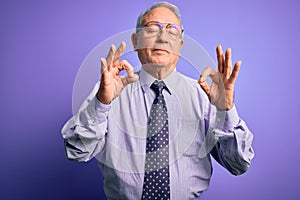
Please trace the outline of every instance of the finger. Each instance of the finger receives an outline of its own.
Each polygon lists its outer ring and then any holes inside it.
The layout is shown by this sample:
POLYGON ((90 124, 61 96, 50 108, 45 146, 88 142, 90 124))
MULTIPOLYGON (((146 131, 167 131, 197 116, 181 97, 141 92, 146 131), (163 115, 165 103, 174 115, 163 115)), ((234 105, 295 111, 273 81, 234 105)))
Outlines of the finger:
POLYGON ((210 67, 206 67, 208 68, 205 68, 203 72, 202 72, 198 81, 198 83, 199 83, 201 87, 209 97, 210 94, 210 86, 207 82, 206 80, 209 75, 210 77, 214 74, 217 73, 210 67))
POLYGON ((225 53, 225 59, 224 70, 224 74, 226 78, 229 78, 231 74, 232 68, 231 52, 231 48, 228 48, 225 53))
POLYGON ((114 44, 112 44, 110 48, 109 52, 106 58, 108 68, 109 67, 111 66, 114 59, 115 54, 116 50, 116 48, 114 44))
POLYGON ((127 63, 129 62, 125 60, 121 60, 119 69, 120 71, 125 70, 127 71, 128 76, 127 76, 123 78, 122 77, 122 81, 124 85, 125 86, 130 83, 137 81, 139 77, 138 76, 137 74, 134 74, 134 70, 131 64, 127 63))
POLYGON ((212 82, 216 83, 214 84, 219 84, 222 80, 219 74, 219 73, 216 72, 213 68, 209 67, 207 67, 202 73, 200 76, 200 80, 199 81, 201 82, 206 81, 207 77, 209 76, 211 78, 212 82))
POLYGON ((115 62, 119 60, 124 51, 126 47, 126 43, 123 41, 122 41, 116 52, 114 57, 114 61, 112 62, 115 62))
POLYGON ((202 82, 206 81, 207 77, 210 76, 210 78, 213 74, 217 74, 216 73, 214 69, 210 67, 206 67, 201 74, 200 77, 199 81, 202 82))
POLYGON ((234 84, 238 75, 241 65, 242 62, 241 61, 237 61, 234 66, 232 73, 229 79, 229 83, 230 83, 234 84))
POLYGON ((126 60, 122 60, 120 63, 119 70, 122 71, 122 70, 126 70, 129 77, 133 77, 137 74, 134 74, 134 70, 131 64, 126 60))
POLYGON ((210 95, 210 86, 206 81, 206 80, 202 82, 201 82, 199 78, 198 82, 201 87, 208 96, 210 95))
POLYGON ((105 58, 101 58, 101 73, 102 73, 107 70, 107 62, 105 58))
POLYGON ((221 45, 218 45, 216 50, 217 54, 218 66, 218 71, 221 73, 225 72, 223 71, 224 69, 224 57, 222 47, 221 45))

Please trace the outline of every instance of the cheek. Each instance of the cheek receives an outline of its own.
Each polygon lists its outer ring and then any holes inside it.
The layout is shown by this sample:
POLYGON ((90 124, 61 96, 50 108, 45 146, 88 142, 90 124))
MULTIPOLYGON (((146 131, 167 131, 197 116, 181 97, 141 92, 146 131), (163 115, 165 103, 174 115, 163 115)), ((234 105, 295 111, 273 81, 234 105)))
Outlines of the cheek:
POLYGON ((138 49, 153 48, 154 44, 155 44, 155 40, 150 38, 149 39, 145 39, 139 38, 137 42, 137 47, 138 49))
POLYGON ((181 42, 173 42, 175 43, 171 43, 171 47, 174 52, 176 53, 180 53, 181 47, 181 42))

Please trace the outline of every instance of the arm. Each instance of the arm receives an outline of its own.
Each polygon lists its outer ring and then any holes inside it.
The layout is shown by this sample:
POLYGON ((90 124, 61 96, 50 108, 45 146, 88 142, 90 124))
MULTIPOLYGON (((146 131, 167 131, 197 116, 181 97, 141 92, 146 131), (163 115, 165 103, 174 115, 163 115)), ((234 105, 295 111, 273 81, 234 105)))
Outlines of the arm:
POLYGON ((225 112, 225 122, 223 128, 221 129, 216 128, 211 130, 216 138, 217 142, 211 152, 211 154, 217 162, 221 164, 224 167, 230 172, 235 175, 239 175, 247 171, 249 167, 254 156, 254 152, 251 146, 253 139, 253 135, 243 120, 240 119, 237 113, 235 106, 230 110, 225 112))
POLYGON ((70 160, 84 161, 88 161, 99 153, 105 147, 105 135, 107 132, 107 118, 111 101, 117 97, 128 84, 138 80, 138 76, 133 73, 133 67, 125 60, 118 62, 125 48, 125 44, 123 41, 117 51, 114 45, 112 45, 106 59, 101 58, 101 81, 99 85, 98 83, 89 96, 84 102, 77 114, 74 115, 65 125, 62 130, 62 135, 64 139, 66 155, 70 160), (128 76, 124 77, 120 77, 119 72, 126 69, 128 76))
POLYGON ((247 127, 244 121, 241 120, 238 115, 234 103, 234 86, 241 65, 241 61, 236 62, 232 70, 231 49, 227 49, 224 57, 222 48, 219 44, 216 50, 217 51, 218 67, 218 72, 216 72, 210 67, 206 68, 201 75, 198 82, 207 95, 210 101, 216 108, 215 116, 209 119, 213 124, 217 124, 217 126, 210 127, 207 134, 213 138, 212 141, 217 141, 212 150, 211 153, 216 160, 223 166, 228 169, 231 173, 236 175, 244 173, 248 168, 254 155, 253 150, 251 146, 253 138, 252 134, 247 127), (210 86, 206 81, 208 75, 212 80, 212 85, 210 86), (218 124, 218 121, 226 122, 223 124, 218 124), (216 123, 214 121, 216 118, 216 123))
POLYGON ((110 105, 101 104, 96 98, 96 94, 99 87, 98 83, 88 97, 83 103, 79 110, 64 126, 62 130, 62 135, 64 139, 65 149, 66 155, 68 159, 72 160, 83 161, 87 161, 94 157, 98 153, 102 150, 105 144, 105 135, 107 127, 107 115, 110 108, 110 105))

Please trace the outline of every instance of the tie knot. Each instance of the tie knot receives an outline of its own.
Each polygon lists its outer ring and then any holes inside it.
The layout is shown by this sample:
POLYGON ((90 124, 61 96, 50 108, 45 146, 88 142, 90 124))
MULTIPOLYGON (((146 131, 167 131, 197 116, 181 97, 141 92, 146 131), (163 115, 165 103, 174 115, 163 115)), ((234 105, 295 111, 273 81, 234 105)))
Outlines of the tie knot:
POLYGON ((157 97, 158 96, 163 93, 162 92, 162 91, 165 87, 166 89, 166 86, 164 82, 162 81, 155 80, 150 87, 155 93, 157 97))

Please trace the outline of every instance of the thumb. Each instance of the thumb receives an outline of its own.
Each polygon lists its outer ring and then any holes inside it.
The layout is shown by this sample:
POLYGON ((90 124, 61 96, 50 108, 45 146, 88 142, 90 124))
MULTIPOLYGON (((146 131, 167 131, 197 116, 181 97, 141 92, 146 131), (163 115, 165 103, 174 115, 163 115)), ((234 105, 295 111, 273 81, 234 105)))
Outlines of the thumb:
POLYGON ((214 81, 213 79, 215 79, 215 76, 213 76, 217 73, 210 67, 206 67, 201 74, 199 79, 198 82, 201 87, 209 97, 210 95, 210 88, 211 88, 209 84, 208 84, 206 80, 208 76, 214 81))
POLYGON ((137 81, 139 78, 140 77, 136 74, 134 74, 134 71, 132 65, 125 60, 122 60, 120 63, 122 69, 126 70, 128 75, 127 76, 122 78, 122 81, 124 85, 125 86, 130 83, 137 81))
POLYGON ((122 78, 122 81, 124 85, 125 86, 138 80, 139 78, 139 76, 135 74, 133 76, 129 76, 129 75, 126 77, 122 78))

